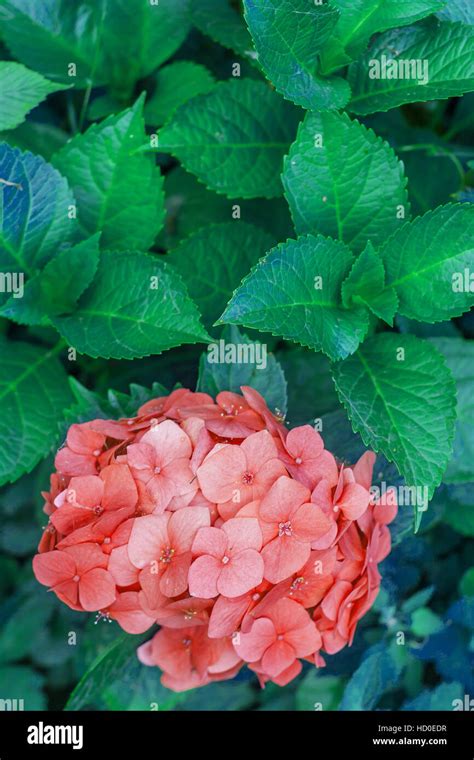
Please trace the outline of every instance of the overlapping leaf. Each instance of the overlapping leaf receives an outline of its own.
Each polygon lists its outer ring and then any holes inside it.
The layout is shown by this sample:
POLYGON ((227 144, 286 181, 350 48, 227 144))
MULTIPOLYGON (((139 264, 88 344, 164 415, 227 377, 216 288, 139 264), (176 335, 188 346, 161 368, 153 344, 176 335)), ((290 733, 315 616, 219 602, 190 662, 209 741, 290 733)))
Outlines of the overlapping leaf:
POLYGON ((214 77, 204 66, 187 61, 177 61, 160 69, 155 76, 155 89, 152 97, 147 102, 144 110, 145 122, 153 126, 160 126, 171 117, 177 108, 196 96, 210 91, 215 85, 214 77))
POLYGON ((0 64, 0 130, 10 130, 21 124, 29 111, 35 107, 53 92, 64 89, 64 86, 49 81, 42 76, 18 63, 3 60, 0 64))
POLYGON ((340 239, 357 251, 362 250, 369 239, 376 245, 386 239, 388 233, 400 227, 409 210, 403 166, 387 143, 356 121, 351 121, 347 114, 327 113, 309 113, 299 128, 297 138, 284 162, 283 182, 297 232, 317 232, 340 239))
POLYGON ((229 48, 240 55, 254 60, 256 56, 252 41, 243 19, 230 4, 229 0, 200 0, 191 4, 191 16, 193 24, 204 34, 223 46, 229 48))

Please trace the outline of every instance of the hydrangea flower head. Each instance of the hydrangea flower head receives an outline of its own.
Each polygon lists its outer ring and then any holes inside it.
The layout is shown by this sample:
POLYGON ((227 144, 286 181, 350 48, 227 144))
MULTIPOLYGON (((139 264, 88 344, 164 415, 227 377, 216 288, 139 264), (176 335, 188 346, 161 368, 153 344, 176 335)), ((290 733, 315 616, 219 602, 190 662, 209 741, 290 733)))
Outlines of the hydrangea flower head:
POLYGON ((141 662, 160 669, 163 685, 178 692, 235 676, 244 665, 253 670, 263 686, 269 680, 283 687, 300 673, 303 659, 324 667, 324 654, 334 654, 352 643, 359 620, 367 613, 377 596, 381 581, 378 565, 391 551, 388 525, 395 516, 397 507, 373 503, 370 493, 375 456, 369 451, 352 467, 340 462, 325 448, 323 438, 309 424, 289 430, 253 388, 241 387, 242 394, 222 391, 214 401, 208 394, 181 389, 143 404, 133 419, 91 421, 72 425, 62 448, 57 452, 50 490, 44 494, 48 522, 32 565, 37 579, 72 609, 97 613, 132 634, 141 634, 158 624, 160 630, 136 651, 141 662))

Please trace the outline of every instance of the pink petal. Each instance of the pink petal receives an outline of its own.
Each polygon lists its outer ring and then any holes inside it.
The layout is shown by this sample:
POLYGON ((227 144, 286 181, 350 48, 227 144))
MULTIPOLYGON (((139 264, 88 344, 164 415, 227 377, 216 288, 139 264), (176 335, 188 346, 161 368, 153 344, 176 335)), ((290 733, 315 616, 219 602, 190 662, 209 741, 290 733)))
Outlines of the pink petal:
POLYGON ((254 549, 258 551, 262 548, 262 532, 259 525, 258 519, 251 517, 240 517, 231 519, 224 523, 222 529, 228 537, 228 550, 230 554, 235 553, 245 549, 254 549))
POLYGON ((250 595, 246 594, 245 596, 233 599, 227 598, 223 596, 219 596, 214 605, 210 616, 208 634, 212 638, 219 638, 232 635, 239 627, 243 617, 251 602, 250 595))
POLYGON ((215 503, 224 503, 232 498, 235 490, 241 486, 244 473, 247 465, 245 455, 240 446, 226 444, 213 448, 197 471, 197 476, 201 490, 206 498, 215 503))
POLYGON ((170 543, 178 553, 189 551, 193 544, 194 539, 199 529, 210 526, 210 516, 209 509, 205 507, 186 507, 173 513, 169 521, 168 528, 170 543))
POLYGON ((209 555, 204 555, 198 557, 192 564, 189 570, 188 582, 190 595, 204 599, 209 599, 218 595, 217 582, 219 576, 222 568, 222 562, 214 557, 209 555))
POLYGON ((339 501, 338 500, 338 505, 347 519, 352 520, 358 519, 366 510, 370 501, 370 494, 364 487, 356 483, 352 483, 345 486, 339 501))
POLYGON ((321 648, 322 642, 321 636, 313 621, 308 621, 308 625, 290 631, 285 634, 285 639, 293 648, 297 657, 305 657, 313 654, 321 648))
POLYGON ((168 531, 167 528, 170 517, 170 513, 159 515, 146 515, 135 520, 131 533, 128 549, 129 558, 133 565, 139 569, 143 568, 151 562, 159 559, 162 548, 169 545, 168 531))
POLYGON ((352 584, 346 581, 337 581, 324 599, 321 606, 325 616, 331 620, 336 620, 341 605, 345 598, 352 591, 352 584))
POLYGON ((277 640, 264 652, 262 659, 262 669, 270 678, 274 678, 293 665, 295 658, 295 651, 293 647, 284 640, 277 640))
POLYGON ((141 608, 138 598, 138 593, 134 592, 125 592, 118 595, 116 600, 111 606, 108 611, 111 618, 116 620, 125 631, 132 634, 139 634, 144 632, 154 624, 154 618, 147 615, 141 608))
POLYGON ((124 587, 132 585, 138 581, 139 571, 129 560, 127 545, 123 545, 114 549, 111 553, 108 566, 108 570, 114 579, 117 585, 124 587))
POLYGON ((262 555, 264 562, 264 578, 270 582, 275 584, 284 580, 294 573, 301 569, 308 559, 310 555, 310 544, 297 541, 292 537, 282 536, 274 539, 263 548, 262 555))
POLYGON ((356 482, 362 486, 367 490, 369 490, 372 483, 373 469, 376 459, 375 452, 367 451, 360 458, 353 468, 353 470, 356 482))
POLYGON ((169 565, 162 575, 160 583, 160 590, 165 596, 170 597, 178 596, 185 592, 188 586, 188 574, 191 563, 192 556, 190 551, 173 557, 169 565))
POLYGON ((104 493, 102 503, 103 507, 107 510, 117 510, 121 508, 132 508, 136 506, 138 499, 138 492, 135 483, 128 465, 124 464, 113 464, 103 468, 100 474, 101 479, 104 481, 104 493))
POLYGON ((115 583, 110 573, 103 569, 99 568, 90 570, 82 576, 79 582, 79 597, 82 607, 87 611, 96 611, 106 608, 114 602, 116 597, 116 588, 115 583))
POLYGON ((192 453, 191 441, 184 431, 174 422, 170 420, 167 420, 155 426, 142 437, 141 442, 149 444, 155 449, 157 460, 157 464, 164 466, 180 458, 190 458, 192 453))
POLYGON ((234 598, 243 595, 260 584, 263 580, 264 562, 260 554, 254 549, 246 549, 232 557, 228 563, 223 566, 217 581, 217 588, 219 593, 226 597, 234 598))
POLYGON ((266 496, 262 499, 259 510, 259 515, 260 519, 270 522, 285 522, 288 518, 290 514, 295 508, 308 501, 310 497, 310 493, 308 489, 300 483, 286 476, 281 476, 274 484, 266 496))
POLYGON ((203 527, 198 530, 192 545, 193 554, 198 555, 211 555, 220 561, 228 549, 228 539, 226 535, 221 529, 213 527, 203 527))
POLYGON ((66 553, 73 559, 76 565, 76 570, 77 574, 82 575, 90 570, 94 568, 106 568, 108 563, 108 558, 97 544, 89 543, 85 543, 74 546, 68 547, 63 550, 66 553))
POLYGON ((272 436, 268 430, 262 430, 247 437, 241 444, 241 448, 245 455, 248 467, 254 471, 259 470, 268 460, 278 458, 278 452, 272 436))
POLYGON ((55 550, 53 551, 36 555, 33 559, 33 570, 37 580, 42 584, 46 586, 52 587, 73 577, 76 573, 76 565, 73 559, 64 552, 55 550))
POLYGON ((247 633, 241 633, 235 637, 234 646, 235 650, 240 658, 247 662, 256 662, 261 659, 266 650, 276 641, 276 633, 272 621, 267 618, 259 618, 253 624, 251 630, 247 633))
POLYGON ((291 516, 291 522, 295 537, 302 541, 314 541, 325 535, 331 527, 332 522, 324 513, 321 508, 313 503, 307 503, 299 507, 291 516))

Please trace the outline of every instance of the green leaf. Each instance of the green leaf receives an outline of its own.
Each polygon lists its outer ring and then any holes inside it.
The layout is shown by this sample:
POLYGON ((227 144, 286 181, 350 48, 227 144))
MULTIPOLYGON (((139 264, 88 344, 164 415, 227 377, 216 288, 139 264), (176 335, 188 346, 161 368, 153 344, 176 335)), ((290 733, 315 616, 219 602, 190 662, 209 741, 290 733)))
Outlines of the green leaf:
POLYGON ((175 53, 184 41, 190 29, 190 19, 189 0, 161 0, 154 2, 146 0, 98 0, 99 5, 104 5, 101 48, 101 67, 115 91, 130 95, 136 82, 148 75, 175 53))
MULTIPOLYGON (((399 155, 403 161, 408 182, 408 191, 414 217, 420 215, 438 206, 452 201, 455 194, 460 191, 463 184, 463 176, 460 172, 459 162, 456 156, 447 146, 437 145, 430 146, 427 150, 417 149, 415 144, 415 149, 411 151, 400 151, 399 155)), ((411 133, 411 142, 415 142, 416 133, 411 133)))
POLYGON ((69 135, 63 130, 53 125, 44 123, 28 120, 15 129, 0 133, 0 141, 9 143, 11 146, 19 148, 23 151, 29 151, 44 158, 49 161, 53 154, 62 148, 69 138, 69 135))
POLYGON ((460 21, 466 24, 474 25, 474 7, 471 0, 447 0, 444 8, 436 15, 443 20, 454 21, 460 21))
POLYGON ((256 55, 252 41, 241 15, 237 13, 227 0, 201 0, 191 4, 191 18, 194 25, 203 33, 221 45, 230 49, 244 57, 254 61, 256 55))
POLYGON ((57 438, 58 426, 63 410, 71 401, 71 396, 63 367, 55 356, 56 351, 16 341, 2 340, 0 345, 2 358, 0 369, 0 437, 3 453, 0 465, 0 484, 12 482, 25 473, 30 471, 54 447, 57 438))
POLYGON ((132 248, 145 249, 150 248, 162 226, 164 217, 164 199, 161 175, 152 157, 136 152, 143 144, 145 137, 143 114, 143 96, 133 107, 96 125, 92 125, 85 134, 76 136, 54 157, 53 163, 69 180, 77 200, 79 223, 87 236, 102 230, 101 243, 103 248, 121 250, 132 248))
POLYGON ((349 68, 348 80, 354 93, 348 109, 358 114, 368 114, 377 111, 385 111, 407 103, 451 98, 474 90, 474 28, 458 23, 440 22, 422 24, 388 32, 377 38, 366 54, 349 68), (383 62, 396 61, 396 67, 384 67, 383 62), (393 73, 403 74, 403 78, 386 78, 393 73))
POLYGON ((3 700, 22 700, 22 702, 15 702, 16 706, 9 709, 26 710, 46 710, 47 706, 47 701, 43 689, 45 677, 32 668, 22 665, 0 667, 0 691, 3 700))
POLYGON ((197 304, 202 315, 205 326, 210 327, 222 313, 233 292, 235 283, 240 281, 266 252, 276 243, 272 236, 260 229, 240 221, 234 221, 203 228, 186 239, 169 255, 168 260, 181 274, 191 297, 197 304))
POLYGON ((443 629, 444 625, 442 619, 428 608, 426 607, 421 607, 413 612, 411 616, 411 631, 418 637, 426 637, 438 632, 443 629))
POLYGON ((457 392, 457 417, 453 456, 449 463, 443 478, 444 482, 453 484, 468 483, 474 481, 474 430, 472 422, 474 417, 474 341, 469 341, 462 338, 435 338, 430 340, 444 356, 447 364, 453 375, 456 382, 457 392))
POLYGON ((444 521, 454 530, 464 536, 474 537, 474 482, 461 485, 447 487, 447 491, 443 492, 443 498, 446 508, 443 517, 444 521))
POLYGON ((464 573, 461 579, 460 584, 460 591, 463 596, 474 596, 474 567, 471 567, 464 573))
POLYGON ((164 181, 166 215, 165 230, 160 234, 159 242, 163 242, 164 248, 173 248, 182 240, 202 228, 204 223, 229 222, 237 217, 244 222, 251 223, 271 233, 277 241, 295 235, 287 204, 284 198, 244 200, 245 199, 232 200, 208 190, 194 176, 178 166, 166 175, 164 181))
POLYGON ((367 655, 352 676, 346 686, 342 700, 339 707, 340 710, 370 710, 374 708, 383 694, 396 686, 401 673, 401 669, 392 652, 383 645, 376 645, 367 651, 367 655))
POLYGON ((398 307, 398 299, 393 289, 385 289, 385 271, 381 260, 370 241, 355 262, 348 276, 342 285, 342 299, 344 307, 349 308, 354 304, 361 304, 367 307, 377 316, 389 324, 393 325, 393 319, 398 307))
POLYGON ((412 336, 387 333, 377 335, 370 339, 351 357, 333 365, 333 376, 339 396, 347 411, 354 430, 360 433, 365 444, 377 452, 382 452, 388 460, 395 463, 409 486, 427 487, 430 495, 440 482, 452 451, 455 417, 455 385, 440 353, 429 342, 412 336))
POLYGON ((405 711, 445 711, 452 710, 456 701, 459 700, 464 704, 464 696, 465 688, 460 682, 452 682, 448 683, 442 683, 433 689, 426 689, 419 694, 413 699, 406 702, 401 706, 400 710, 405 711))
POLYGON ((48 317, 72 312, 78 299, 91 282, 96 272, 99 260, 99 242, 100 234, 96 235, 69 248, 62 249, 56 256, 47 263, 43 270, 27 281, 22 298, 11 297, 4 306, 0 308, 0 315, 28 325, 47 323, 48 317))
POLYGON ((283 181, 286 195, 298 233, 317 232, 340 239, 357 251, 363 250, 369 239, 376 245, 386 239, 387 233, 395 230, 403 223, 399 217, 410 213, 403 167, 388 144, 360 123, 349 118, 347 114, 327 113, 309 113, 300 127, 296 140, 284 162, 283 181))
POLYGON ((44 594, 40 594, 23 599, 3 625, 0 635, 0 663, 4 663, 22 659, 31 652, 38 629, 45 628, 56 603, 49 597, 45 598, 44 594))
POLYGON ((75 222, 69 218, 68 211, 75 201, 65 179, 41 158, 28 153, 23 153, 3 142, 0 146, 0 193, 0 267, 2 272, 22 273, 31 276, 51 259, 63 243, 70 240, 76 226, 75 222))
POLYGON ((26 68, 18 63, 7 61, 0 61, 0 130, 8 130, 16 127, 23 122, 28 113, 47 97, 50 93, 65 89, 65 87, 49 81, 39 74, 26 68))
POLYGON ((396 290, 399 300, 399 311, 404 316, 424 322, 437 322, 461 315, 474 304, 474 292, 469 289, 469 277, 466 288, 466 270, 472 269, 474 261, 474 205, 466 203, 442 206, 406 224, 391 236, 379 250, 379 254, 385 265, 387 285, 396 290))
POLYGON ((155 76, 155 88, 152 96, 145 105, 144 114, 146 124, 160 126, 172 116, 177 108, 196 96, 211 91, 215 85, 215 79, 205 66, 188 61, 177 61, 160 69, 155 76))
POLYGON ((344 693, 344 682, 340 677, 334 676, 327 676, 321 675, 319 671, 314 668, 307 672, 305 676, 299 684, 296 693, 296 709, 300 711, 332 711, 337 710, 344 693))
POLYGON ((98 71, 100 54, 99 35, 101 17, 104 10, 104 0, 79 0, 73 3, 69 0, 0 0, 1 22, 2 37, 15 57, 28 66, 49 78, 70 84, 84 86, 94 78, 95 84, 103 84, 106 80, 98 71), (69 66, 73 63, 76 67, 76 76, 69 76, 69 66))
POLYGON ((329 71, 344 65, 361 54, 372 36, 376 33, 385 31, 392 28, 406 26, 419 20, 442 8, 444 3, 439 0, 406 0, 402 2, 398 0, 330 0, 329 5, 338 11, 340 16, 334 31, 333 37, 327 47, 322 58, 324 69, 329 71))
POLYGON ((343 309, 340 292, 342 283, 349 273, 354 257, 343 243, 319 236, 307 235, 280 245, 270 251, 244 280, 233 296, 219 323, 239 324, 269 332, 317 350, 323 350, 331 359, 343 358, 354 352, 368 330, 368 314, 365 308, 343 309))
POLYGON ((340 108, 347 104, 350 97, 350 89, 346 81, 339 77, 324 78, 318 74, 318 57, 338 18, 338 13, 326 5, 312 4, 306 0, 244 0, 245 17, 258 54, 258 60, 268 77, 279 91, 287 98, 309 110, 327 110, 340 108))
POLYGON ((137 252, 107 252, 102 253, 96 277, 79 301, 76 311, 70 316, 52 318, 52 322, 69 343, 79 351, 93 357, 129 359, 157 354, 167 349, 186 343, 208 342, 209 337, 199 321, 198 311, 188 295, 180 276, 160 258, 137 252))
POLYGON ((179 108, 172 120, 159 133, 159 151, 171 153, 183 163, 184 167, 210 188, 229 197, 253 198, 258 197, 271 198, 282 194, 280 176, 282 159, 294 137, 300 113, 299 109, 286 102, 266 85, 259 81, 234 79, 217 85, 210 93, 198 96, 179 108))
POLYGON ((279 363, 273 355, 268 355, 266 344, 258 344, 233 326, 229 326, 224 329, 220 340, 210 344, 207 352, 201 356, 197 389, 208 393, 214 397, 223 390, 241 393, 241 386, 250 386, 259 392, 265 399, 270 409, 276 411, 281 415, 285 415, 287 407, 287 388, 284 373, 279 363), (224 357, 224 361, 214 361, 215 355, 220 359, 224 357), (237 360, 241 351, 242 361, 237 360), (236 357, 232 354, 236 351, 236 357))

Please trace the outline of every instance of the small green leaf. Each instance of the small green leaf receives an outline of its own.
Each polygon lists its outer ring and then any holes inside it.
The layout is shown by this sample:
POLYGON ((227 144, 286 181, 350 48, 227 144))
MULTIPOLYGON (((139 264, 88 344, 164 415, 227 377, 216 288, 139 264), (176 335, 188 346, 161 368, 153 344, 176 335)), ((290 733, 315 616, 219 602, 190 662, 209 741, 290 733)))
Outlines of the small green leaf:
POLYGON ((255 60, 256 55, 251 38, 241 15, 237 13, 227 0, 200 0, 191 4, 191 18, 194 25, 203 33, 221 45, 232 50, 243 57, 255 60))
POLYGON ((81 297, 73 315, 52 318, 53 323, 70 344, 80 352, 93 357, 118 358, 130 359, 159 353, 167 349, 186 343, 206 342, 210 339, 200 322, 198 311, 188 295, 180 276, 160 258, 137 252, 108 252, 102 252, 97 274, 92 284, 81 297))
POLYGON ((461 580, 460 585, 460 591, 463 596, 474 596, 474 567, 471 567, 465 572, 461 580))
POLYGON ((373 336, 351 357, 333 365, 333 377, 341 400, 347 411, 354 430, 360 433, 365 444, 377 452, 382 452, 389 461, 394 461, 409 486, 427 487, 431 496, 435 486, 439 484, 452 452, 454 432, 456 396, 454 381, 440 353, 427 341, 410 336, 386 333, 373 336))
POLYGON ((343 697, 339 707, 340 710, 370 710, 374 708, 383 694, 396 686, 401 673, 401 668, 391 651, 383 645, 376 645, 368 650, 365 657, 360 665, 351 677, 345 688, 343 697))
POLYGON ((142 146, 145 139, 143 115, 143 97, 133 107, 96 125, 92 125, 85 134, 77 136, 68 142, 53 159, 53 163, 69 180, 78 203, 78 221, 87 236, 102 230, 101 245, 105 249, 125 250, 129 248, 146 249, 150 248, 162 226, 164 217, 164 200, 161 175, 152 157, 136 151, 142 146))
POLYGON ((255 198, 262 197, 271 198, 282 194, 280 176, 282 159, 294 137, 300 114, 300 110, 286 102, 266 85, 259 81, 234 79, 217 85, 210 93, 198 96, 179 108, 171 121, 160 131, 158 151, 171 153, 182 162, 185 168, 193 173, 210 188, 229 197, 255 198))
POLYGON ((473 424, 474 414, 474 341, 469 341, 462 338, 434 338, 430 340, 445 358, 446 362, 454 377, 457 389, 457 417, 453 456, 449 463, 443 478, 444 482, 453 484, 474 482, 474 428, 473 424))
POLYGON ((340 292, 342 283, 349 273, 354 259, 353 255, 343 243, 319 236, 307 235, 280 245, 269 252, 244 280, 233 296, 219 323, 239 324, 271 333, 324 352, 332 359, 343 358, 354 352, 368 330, 368 314, 366 308, 343 309, 340 292))
POLYGON ((260 229, 240 221, 234 221, 204 228, 187 238, 169 255, 168 260, 180 273, 191 296, 198 306, 206 327, 210 327, 222 313, 233 292, 235 283, 240 281, 266 252, 276 243, 272 236, 260 229))
POLYGON ((332 411, 341 406, 332 379, 330 369, 330 363, 326 356, 303 347, 287 345, 283 349, 276 351, 276 358, 281 365, 288 385, 288 408, 287 419, 291 427, 306 424, 314 424, 316 419, 320 419, 322 415, 332 411))
POLYGON ((366 306, 377 316, 389 324, 393 325, 393 319, 398 307, 398 299, 394 289, 385 289, 385 271, 381 260, 370 241, 355 262, 348 276, 342 285, 342 299, 344 307, 349 308, 354 304, 361 304, 366 306))
POLYGON ((443 622, 439 616, 434 613, 427 607, 421 607, 413 612, 411 618, 411 630, 415 636, 422 637, 426 637, 438 632, 444 627, 443 622))
POLYGON ((154 93, 145 105, 144 114, 146 125, 160 126, 172 116, 177 108, 196 96, 211 91, 215 85, 215 79, 205 66, 188 61, 178 61, 161 68, 154 77, 155 86, 154 93))
POLYGON ((8 61, 0 61, 0 130, 8 130, 16 127, 23 122, 27 114, 50 94, 66 88, 64 86, 51 82, 39 74, 26 68, 21 64, 8 61))
POLYGON ((385 265, 387 285, 396 290, 399 300, 399 311, 404 316, 424 322, 437 322, 461 315, 474 304, 474 294, 466 284, 466 272, 473 268, 474 260, 474 205, 466 203, 442 206, 406 224, 389 238, 378 252, 385 265))
POLYGON ((368 114, 377 111, 385 111, 407 103, 454 97, 474 90, 474 28, 460 23, 437 22, 431 19, 432 23, 425 23, 387 32, 376 39, 365 55, 349 67, 348 80, 354 93, 348 108, 356 114, 368 114))
POLYGON ((21 342, 6 341, 2 338, 0 346, 2 358, 0 369, 0 437, 3 453, 0 465, 0 484, 12 482, 26 472, 30 472, 37 463, 49 453, 56 443, 58 431, 58 424, 64 410, 71 402, 71 394, 68 386, 66 373, 55 355, 55 351, 21 342))
POLYGON ((100 233, 90 238, 69 248, 62 249, 56 256, 47 263, 43 270, 27 281, 22 298, 10 297, 6 304, 0 308, 0 315, 28 325, 47 323, 49 317, 72 312, 78 299, 91 282, 96 272, 99 260, 99 243, 100 233))
POLYGON ((53 125, 40 122, 36 122, 29 119, 15 129, 0 133, 0 141, 5 141, 13 147, 16 147, 23 151, 29 151, 36 155, 40 155, 49 162, 53 154, 62 148, 69 138, 67 132, 53 125))
POLYGON ((337 710, 344 693, 344 682, 340 677, 334 676, 327 676, 321 675, 321 671, 314 668, 307 672, 305 676, 299 684, 296 693, 296 709, 300 711, 309 711, 322 710, 323 712, 337 710))
POLYGON ((263 395, 270 409, 284 416, 287 408, 287 388, 284 374, 280 364, 272 354, 268 355, 266 345, 258 343, 239 331, 236 326, 229 326, 224 329, 220 340, 210 344, 207 352, 201 356, 197 390, 208 393, 215 397, 220 391, 230 391, 241 394, 241 386, 250 386, 263 395), (239 350, 242 358, 239 362, 239 350))
POLYGON ((46 696, 43 690, 45 677, 33 668, 22 665, 11 665, 0 667, 0 691, 3 700, 17 700, 10 709, 25 710, 29 711, 34 710, 47 710, 47 704, 46 696))
POLYGON ((346 81, 339 77, 324 78, 317 73, 319 55, 338 19, 338 13, 327 5, 313 4, 305 0, 244 0, 245 17, 258 54, 258 60, 268 77, 279 91, 287 98, 309 110, 325 110, 342 108, 350 99, 350 89, 346 81))
POLYGON ((403 166, 387 143, 357 121, 351 121, 347 114, 327 113, 309 113, 299 128, 297 138, 284 162, 283 182, 297 232, 301 234, 308 232, 319 233, 340 239, 357 251, 362 251, 369 239, 376 245, 386 239, 388 233, 400 227, 409 209, 403 166))

